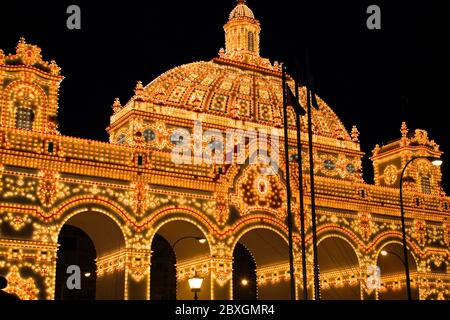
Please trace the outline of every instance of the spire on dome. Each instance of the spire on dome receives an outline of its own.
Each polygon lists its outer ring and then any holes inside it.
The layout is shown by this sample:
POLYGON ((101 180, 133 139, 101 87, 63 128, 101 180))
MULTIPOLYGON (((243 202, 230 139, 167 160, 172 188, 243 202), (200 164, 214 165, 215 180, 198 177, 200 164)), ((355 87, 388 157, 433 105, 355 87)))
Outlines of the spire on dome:
POLYGON ((254 55, 259 56, 260 32, 260 23, 255 17, 252 11, 246 4, 246 0, 238 0, 236 7, 231 11, 228 22, 224 27, 226 35, 226 53, 230 53, 237 51, 254 55))

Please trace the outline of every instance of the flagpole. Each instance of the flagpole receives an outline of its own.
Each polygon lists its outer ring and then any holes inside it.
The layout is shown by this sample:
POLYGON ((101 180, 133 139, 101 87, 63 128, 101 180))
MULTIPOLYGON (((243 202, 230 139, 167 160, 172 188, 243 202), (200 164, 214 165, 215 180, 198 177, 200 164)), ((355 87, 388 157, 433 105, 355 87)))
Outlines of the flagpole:
POLYGON ((295 281, 294 266, 293 249, 292 230, 293 228, 292 223, 291 200, 290 176, 289 169, 289 157, 288 132, 287 109, 286 84, 286 69, 284 64, 282 64, 282 75, 283 97, 283 105, 284 127, 284 136, 285 158, 286 167, 285 172, 286 189, 287 197, 287 209, 288 231, 289 255, 290 281, 290 290, 291 300, 295 300, 295 281))
POLYGON ((307 103, 308 125, 309 150, 310 174, 311 201, 311 213, 312 225, 313 247, 313 253, 314 275, 314 292, 316 300, 320 300, 320 293, 319 270, 317 250, 317 243, 316 220, 315 195, 314 184, 314 171, 313 142, 312 121, 311 98, 311 93, 314 94, 307 86, 307 103))
MULTIPOLYGON (((308 300, 307 272, 306 257, 306 243, 305 239, 304 210, 304 204, 303 181, 303 174, 301 144, 301 127, 300 114, 296 112, 297 141, 297 145, 299 176, 300 215, 301 239, 302 261, 303 290, 304 300, 308 300)), ((300 100, 298 83, 296 80, 295 85, 295 91, 296 99, 300 100)))

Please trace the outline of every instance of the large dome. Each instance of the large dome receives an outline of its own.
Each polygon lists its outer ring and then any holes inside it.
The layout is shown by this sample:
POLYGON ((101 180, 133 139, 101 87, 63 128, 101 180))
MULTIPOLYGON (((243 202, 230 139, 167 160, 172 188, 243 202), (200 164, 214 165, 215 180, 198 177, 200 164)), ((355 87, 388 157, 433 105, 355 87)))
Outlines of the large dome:
MULTIPOLYGON (((197 62, 184 65, 174 68, 163 74, 146 86, 145 93, 150 102, 165 106, 189 110, 253 122, 269 126, 282 127, 282 93, 281 74, 274 72, 261 72, 229 63, 225 63, 216 59, 209 62, 197 62)), ((343 140, 351 141, 349 134, 337 116, 325 102, 318 98, 319 110, 313 110, 313 126, 315 134, 331 138, 337 138, 343 140)), ((306 106, 306 91, 303 87, 300 93, 302 105, 306 106)), ((289 123, 293 128, 296 122, 292 111, 289 118, 289 123)), ((306 130, 306 117, 302 122, 302 129, 306 130)))

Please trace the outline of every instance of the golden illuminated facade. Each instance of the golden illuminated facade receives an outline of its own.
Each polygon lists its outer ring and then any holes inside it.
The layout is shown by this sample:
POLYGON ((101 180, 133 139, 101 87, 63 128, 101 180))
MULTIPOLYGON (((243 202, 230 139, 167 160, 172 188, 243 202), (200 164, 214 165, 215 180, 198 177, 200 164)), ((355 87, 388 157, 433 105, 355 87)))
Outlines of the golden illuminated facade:
MULTIPOLYGON (((66 224, 81 228, 93 240, 97 254, 97 299, 150 299, 152 241, 157 233, 172 244, 184 237, 205 237, 208 243, 198 244, 188 240, 179 242, 174 250, 177 261, 177 299, 192 299, 186 280, 196 272, 205 278, 200 299, 233 299, 233 251, 238 241, 250 251, 256 263, 258 299, 289 299, 289 273, 286 214, 285 160, 280 156, 278 171, 272 175, 260 174, 266 162, 211 164, 199 159, 212 140, 202 134, 207 130, 268 132, 267 139, 255 146, 252 140, 231 139, 234 151, 243 151, 245 160, 252 156, 250 150, 266 149, 269 154, 279 147, 279 155, 284 155, 281 66, 259 56, 261 25, 244 1, 239 1, 224 28, 226 45, 213 60, 182 65, 166 72, 146 86, 138 83, 133 97, 124 106, 116 98, 109 128, 110 143, 64 136, 59 133, 57 124, 58 92, 63 78, 55 62, 45 62, 38 47, 20 40, 16 54, 0 54, 0 273, 9 279, 9 290, 24 299, 54 299, 59 231, 66 224), (194 138, 186 142, 192 149, 189 162, 175 164, 170 154, 178 142, 180 131, 189 132, 194 138)), ((318 252, 321 275, 321 291, 323 299, 384 299, 404 297, 405 278, 402 265, 394 255, 381 256, 381 250, 402 254, 399 197, 400 172, 407 161, 416 156, 441 156, 439 146, 422 130, 409 131, 403 123, 400 139, 373 150, 375 185, 363 182, 358 129, 354 126, 350 134, 330 107, 318 97, 319 109, 313 111, 315 188, 317 211, 318 252), (381 287, 373 290, 367 286, 367 269, 374 264, 381 267, 381 287)), ((427 160, 417 160, 408 168, 404 194, 408 246, 411 257, 413 297, 423 299, 450 299, 450 220, 450 201, 441 188, 441 171, 427 160)), ((312 248, 309 174, 305 174, 303 187, 298 185, 298 164, 292 160, 291 165, 293 206, 295 217, 294 243, 297 295, 301 299, 301 261, 299 229, 299 187, 305 191, 309 283, 312 287, 312 248)), ((308 173, 307 118, 302 118, 303 171, 308 173)), ((294 113, 289 109, 289 142, 291 155, 296 154, 296 133, 294 113)), ((304 88, 300 90, 301 105, 306 105, 306 92, 304 88)))

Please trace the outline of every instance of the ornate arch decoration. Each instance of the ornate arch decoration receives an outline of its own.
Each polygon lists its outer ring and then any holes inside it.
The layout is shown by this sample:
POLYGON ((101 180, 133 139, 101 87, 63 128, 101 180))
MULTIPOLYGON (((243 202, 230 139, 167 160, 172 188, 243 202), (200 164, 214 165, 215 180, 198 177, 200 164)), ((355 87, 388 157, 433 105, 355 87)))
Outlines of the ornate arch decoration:
MULTIPOLYGON (((358 257, 359 258, 363 251, 367 250, 364 242, 360 240, 356 234, 350 230, 346 228, 336 224, 327 224, 325 225, 321 225, 317 230, 318 243, 330 237, 337 237, 349 243, 354 250, 358 257)), ((306 236, 306 242, 312 242, 312 234, 306 236)))
POLYGON ((153 241, 154 237, 157 233, 163 226, 172 222, 178 221, 182 221, 187 222, 193 225, 201 231, 207 241, 210 253, 210 255, 212 251, 212 247, 215 242, 215 231, 214 227, 211 222, 204 218, 202 213, 194 209, 185 207, 181 207, 175 208, 171 207, 167 207, 157 211, 153 214, 154 218, 146 222, 151 231, 150 242, 150 246, 153 241))
POLYGON ((353 236, 357 237, 350 231, 343 228, 343 230, 341 230, 331 229, 335 231, 327 232, 331 230, 324 230, 318 231, 318 246, 323 241, 329 238, 337 238, 342 240, 349 244, 350 246, 353 250, 356 256, 358 261, 358 265, 360 266, 362 265, 361 256, 361 251, 359 248, 359 244, 351 237, 353 236))
POLYGON ((12 128, 16 128, 16 112, 20 102, 35 112, 32 126, 32 130, 40 130, 44 124, 45 119, 43 118, 47 114, 48 104, 48 100, 47 95, 42 88, 32 83, 16 80, 9 84, 5 89, 3 93, 1 111, 1 121, 3 126, 7 126, 12 128))
POLYGON ((61 220, 63 225, 70 217, 83 211, 96 211, 107 215, 114 220, 122 230, 126 223, 136 227, 140 227, 135 220, 131 218, 130 214, 118 204, 108 199, 98 196, 77 196, 68 199, 48 214, 43 217, 45 221, 54 220, 61 220))
MULTIPOLYGON (((403 244, 402 240, 402 236, 401 232, 395 231, 388 231, 380 234, 375 238, 367 248, 366 251, 375 253, 377 258, 383 247, 389 243, 397 242, 398 243, 403 244)), ((424 253, 417 244, 414 243, 411 238, 407 236, 406 242, 410 249, 409 251, 417 262, 417 257, 425 255, 424 253)))
POLYGON ((117 226, 121 230, 121 234, 126 244, 127 241, 127 236, 125 231, 123 222, 112 210, 103 206, 96 204, 92 205, 94 206, 88 207, 84 207, 69 209, 65 215, 64 213, 64 217, 59 224, 57 232, 59 234, 63 226, 73 217, 87 212, 91 212, 98 213, 104 215, 112 220, 117 226))
POLYGON ((229 242, 230 247, 232 252, 239 241, 245 234, 252 230, 257 229, 264 229, 273 231, 277 234, 288 244, 288 240, 287 235, 288 232, 286 227, 278 221, 267 215, 257 214, 241 221, 237 224, 229 229, 231 236, 229 242))
MULTIPOLYGON (((403 243, 401 239, 391 238, 391 239, 387 241, 382 243, 376 251, 375 256, 375 257, 377 260, 383 248, 390 244, 398 244, 402 246, 404 244, 403 243)), ((420 267, 419 261, 419 257, 414 251, 410 250, 408 252, 410 253, 413 258, 414 261, 417 269, 421 268, 420 267)))

